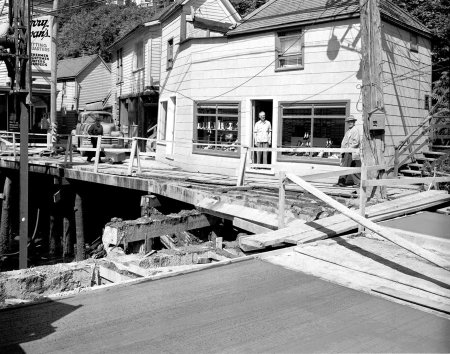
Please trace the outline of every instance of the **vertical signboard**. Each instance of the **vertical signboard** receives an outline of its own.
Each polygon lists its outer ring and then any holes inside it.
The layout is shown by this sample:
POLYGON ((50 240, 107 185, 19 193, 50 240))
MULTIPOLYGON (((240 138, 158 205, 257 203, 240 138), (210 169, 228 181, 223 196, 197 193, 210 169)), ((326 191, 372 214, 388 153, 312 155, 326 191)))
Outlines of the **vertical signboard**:
POLYGON ((32 72, 44 72, 51 73, 51 44, 52 16, 42 16, 35 18, 31 19, 31 40, 32 72))

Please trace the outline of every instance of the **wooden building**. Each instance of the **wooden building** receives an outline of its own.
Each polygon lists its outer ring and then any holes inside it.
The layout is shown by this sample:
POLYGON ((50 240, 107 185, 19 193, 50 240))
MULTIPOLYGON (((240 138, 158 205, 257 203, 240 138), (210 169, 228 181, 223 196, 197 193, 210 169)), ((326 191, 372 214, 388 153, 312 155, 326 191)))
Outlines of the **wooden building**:
POLYGON ((61 133, 68 133, 75 128, 77 120, 78 112, 86 109, 107 110, 111 110, 113 102, 111 96, 111 71, 109 65, 98 55, 91 55, 75 58, 66 59, 58 61, 57 86, 57 107, 58 131, 61 133))
MULTIPOLYGON (((304 1, 272 0, 249 15, 225 36, 206 36, 198 29, 198 35, 185 36, 188 27, 184 26, 187 16, 182 10, 161 19, 162 45, 158 130, 161 141, 157 148, 157 158, 191 171, 217 172, 229 175, 235 174, 242 152, 241 145, 253 146, 253 127, 258 113, 263 110, 272 125, 272 147, 306 146, 317 147, 338 147, 346 130, 345 118, 352 114, 358 119, 357 126, 362 127, 360 11, 358 0, 340 2, 325 0, 304 1)), ((384 99, 386 112, 384 152, 388 162, 393 155, 395 146, 427 116, 431 86, 431 52, 430 33, 421 23, 388 0, 381 0, 384 99)), ((311 170, 334 170, 339 164, 339 156, 279 153, 270 155, 271 171, 284 170, 306 174, 311 170)), ((224 22, 225 18, 218 14, 214 20, 224 22)), ((221 1, 205 1, 211 7, 221 1)))
MULTIPOLYGON (((149 137, 155 137, 155 127, 158 122, 158 103, 160 86, 166 86, 167 73, 175 62, 180 41, 185 41, 194 36, 223 36, 232 24, 236 23, 240 18, 228 0, 177 0, 157 14, 146 23, 139 25, 117 41, 109 48, 113 56, 111 77, 115 102, 114 115, 119 122, 125 134, 130 136, 149 137)), ((167 126, 163 123, 158 125, 159 136, 165 139, 167 126)))

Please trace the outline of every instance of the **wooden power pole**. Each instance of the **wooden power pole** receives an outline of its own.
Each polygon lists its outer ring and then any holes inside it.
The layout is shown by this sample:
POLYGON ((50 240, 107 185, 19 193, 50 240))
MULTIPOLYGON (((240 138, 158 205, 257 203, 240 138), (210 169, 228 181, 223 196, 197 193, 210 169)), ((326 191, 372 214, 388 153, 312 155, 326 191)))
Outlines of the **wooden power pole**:
MULTIPOLYGON (((363 162, 366 166, 377 165, 385 165, 385 160, 384 155, 385 119, 384 102, 382 81, 382 55, 381 24, 379 6, 379 0, 360 0, 361 34, 362 58, 362 73, 363 121, 364 134, 362 143, 363 149, 363 162)), ((375 178, 378 174, 375 170, 370 178, 375 178)))

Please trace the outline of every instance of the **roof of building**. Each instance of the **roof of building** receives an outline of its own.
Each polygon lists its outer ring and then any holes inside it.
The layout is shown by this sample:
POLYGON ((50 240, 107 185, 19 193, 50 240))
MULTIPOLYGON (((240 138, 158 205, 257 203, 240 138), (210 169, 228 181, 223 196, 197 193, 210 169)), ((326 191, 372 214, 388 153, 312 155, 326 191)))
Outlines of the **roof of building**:
MULTIPOLYGON (((58 62, 57 74, 57 78, 60 79, 73 78, 77 76, 89 65, 100 56, 94 53, 94 55, 78 57, 76 58, 71 58, 60 60, 58 62)), ((109 65, 106 65, 108 68, 109 70, 109 65)))
MULTIPOLYGON (((228 32, 228 35, 236 35, 270 30, 295 26, 301 24, 307 24, 332 21, 349 18, 359 17, 359 0, 269 0, 266 4, 257 9, 244 18, 241 23, 234 29, 228 32)), ((380 12, 383 19, 417 32, 429 36, 430 32, 426 27, 410 14, 388 0, 380 0, 380 12)))

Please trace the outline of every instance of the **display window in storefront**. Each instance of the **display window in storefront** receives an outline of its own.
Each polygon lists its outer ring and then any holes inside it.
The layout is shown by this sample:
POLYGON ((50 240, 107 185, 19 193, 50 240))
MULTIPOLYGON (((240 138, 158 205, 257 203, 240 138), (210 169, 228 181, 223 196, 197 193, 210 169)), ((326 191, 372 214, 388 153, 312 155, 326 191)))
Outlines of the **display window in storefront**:
MULTIPOLYGON (((280 133, 281 146, 286 148, 307 147, 318 147, 339 148, 345 133, 345 119, 348 115, 348 102, 318 102, 284 103, 280 104, 280 133)), ((338 163, 339 159, 339 154, 322 152, 312 153, 294 152, 283 152, 279 154, 279 161, 302 161, 319 160, 328 159, 323 162, 330 163, 338 163)))
POLYGON ((203 103, 199 102, 194 105, 194 112, 195 116, 194 123, 194 146, 193 151, 196 153, 201 153, 219 155, 234 157, 239 157, 240 105, 240 103, 236 102, 219 103, 207 102, 203 103))

